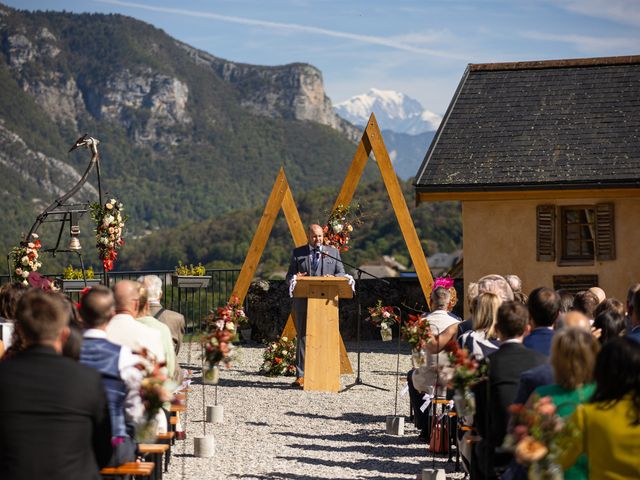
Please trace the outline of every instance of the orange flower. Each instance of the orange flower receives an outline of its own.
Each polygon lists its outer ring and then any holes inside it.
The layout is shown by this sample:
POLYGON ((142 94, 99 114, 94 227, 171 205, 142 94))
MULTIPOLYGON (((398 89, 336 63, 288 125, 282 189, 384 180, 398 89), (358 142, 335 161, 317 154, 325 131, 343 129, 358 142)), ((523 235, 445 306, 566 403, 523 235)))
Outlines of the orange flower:
POLYGON ((519 463, 528 464, 542 460, 548 453, 547 447, 542 443, 529 436, 525 436, 517 445, 515 451, 515 457, 519 463))

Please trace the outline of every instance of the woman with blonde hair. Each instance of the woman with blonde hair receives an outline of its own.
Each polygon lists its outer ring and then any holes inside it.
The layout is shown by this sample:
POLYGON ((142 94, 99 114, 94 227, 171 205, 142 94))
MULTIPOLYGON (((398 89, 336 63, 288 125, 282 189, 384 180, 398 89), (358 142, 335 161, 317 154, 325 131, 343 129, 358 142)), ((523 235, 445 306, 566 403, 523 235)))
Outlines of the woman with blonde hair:
MULTIPOLYGON (((532 398, 536 396, 544 397, 549 396, 556 407, 557 414, 564 418, 572 414, 580 404, 588 402, 595 390, 593 379, 597 355, 600 348, 599 342, 588 332, 579 328, 566 328, 556 333, 552 341, 550 362, 553 370, 555 384, 542 386, 535 389, 532 398)), ((585 480, 589 477, 587 456, 581 455, 574 464, 565 469, 564 476, 565 480, 585 480)))
POLYGON ((497 294, 489 292, 479 294, 474 301, 474 305, 472 319, 472 330, 464 333, 459 339, 459 344, 473 355, 480 358, 483 358, 498 349, 499 345, 495 328, 495 324, 497 317, 497 312, 502 302, 501 298, 497 294))

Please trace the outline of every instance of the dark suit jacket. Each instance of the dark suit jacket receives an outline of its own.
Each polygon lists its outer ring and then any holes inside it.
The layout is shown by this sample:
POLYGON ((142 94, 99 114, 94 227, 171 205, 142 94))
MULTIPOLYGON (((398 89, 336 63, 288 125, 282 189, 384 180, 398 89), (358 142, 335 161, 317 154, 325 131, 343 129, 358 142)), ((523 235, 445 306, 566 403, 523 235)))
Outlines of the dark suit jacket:
POLYGON ((525 404, 531 394, 537 387, 545 385, 550 385, 554 383, 552 366, 548 363, 546 363, 524 372, 523 372, 515 399, 513 403, 525 404))
POLYGON ((177 312, 165 308, 157 304, 150 304, 150 314, 168 327, 171 333, 174 348, 176 355, 178 354, 181 346, 185 329, 185 319, 183 315, 177 312), (161 312, 157 317, 156 315, 161 311, 161 312))
POLYGON ((529 335, 524 338, 523 342, 524 346, 548 356, 550 355, 551 344, 555 331, 545 327, 538 327, 531 331, 529 335))
MULTIPOLYGON (((505 436, 509 419, 508 407, 512 404, 517 392, 521 374, 525 371, 547 362, 547 357, 536 351, 529 349, 518 343, 503 343, 498 350, 486 358, 488 365, 488 380, 477 385, 474 389, 477 405, 475 423, 482 440, 478 446, 480 458, 485 458, 489 460, 490 469, 493 469, 493 453, 496 447, 501 446, 505 436)), ((483 466, 487 464, 483 461, 483 466)))
POLYGON ((321 259, 316 270, 312 272, 309 245, 305 245, 294 249, 288 270, 286 279, 288 283, 295 274, 303 273, 314 276, 330 275, 341 276, 345 274, 344 267, 340 259, 340 254, 338 250, 329 246, 323 246, 323 250, 328 255, 321 255, 321 259), (340 261, 335 261, 336 257, 340 261))
POLYGON ((637 342, 640 343, 640 326, 636 326, 636 327, 632 329, 630 333, 627 334, 627 338, 628 337, 637 342))
POLYGON ((107 464, 111 454, 111 431, 106 399, 99 373, 88 367, 57 354, 53 348, 39 345, 31 347, 13 358, 0 363, 0 476, 3 480, 28 479, 66 480, 71 479, 99 479, 99 468, 107 464))

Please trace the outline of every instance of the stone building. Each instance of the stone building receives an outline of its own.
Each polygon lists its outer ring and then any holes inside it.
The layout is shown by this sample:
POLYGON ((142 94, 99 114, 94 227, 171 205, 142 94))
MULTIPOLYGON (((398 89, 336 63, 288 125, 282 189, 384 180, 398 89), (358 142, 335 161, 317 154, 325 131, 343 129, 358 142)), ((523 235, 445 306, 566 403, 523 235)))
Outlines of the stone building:
POLYGON ((594 285, 602 287, 609 295, 624 300, 628 286, 640 279, 640 56, 468 65, 439 129, 416 176, 415 189, 417 202, 456 200, 462 202, 465 292, 469 282, 491 273, 516 273, 522 278, 525 293, 540 285, 579 290, 594 285))

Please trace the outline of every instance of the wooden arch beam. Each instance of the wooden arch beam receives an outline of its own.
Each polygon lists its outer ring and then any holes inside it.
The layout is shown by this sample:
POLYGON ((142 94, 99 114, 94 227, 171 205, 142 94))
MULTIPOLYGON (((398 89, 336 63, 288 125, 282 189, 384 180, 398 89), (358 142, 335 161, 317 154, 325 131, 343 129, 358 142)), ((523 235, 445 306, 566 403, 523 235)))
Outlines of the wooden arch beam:
POLYGON ((373 152, 400 228, 418 277, 426 302, 430 305, 430 295, 433 284, 433 278, 430 271, 419 239, 404 197, 375 117, 372 112, 346 177, 334 205, 334 210, 340 205, 346 206, 350 204, 371 152, 373 152))

